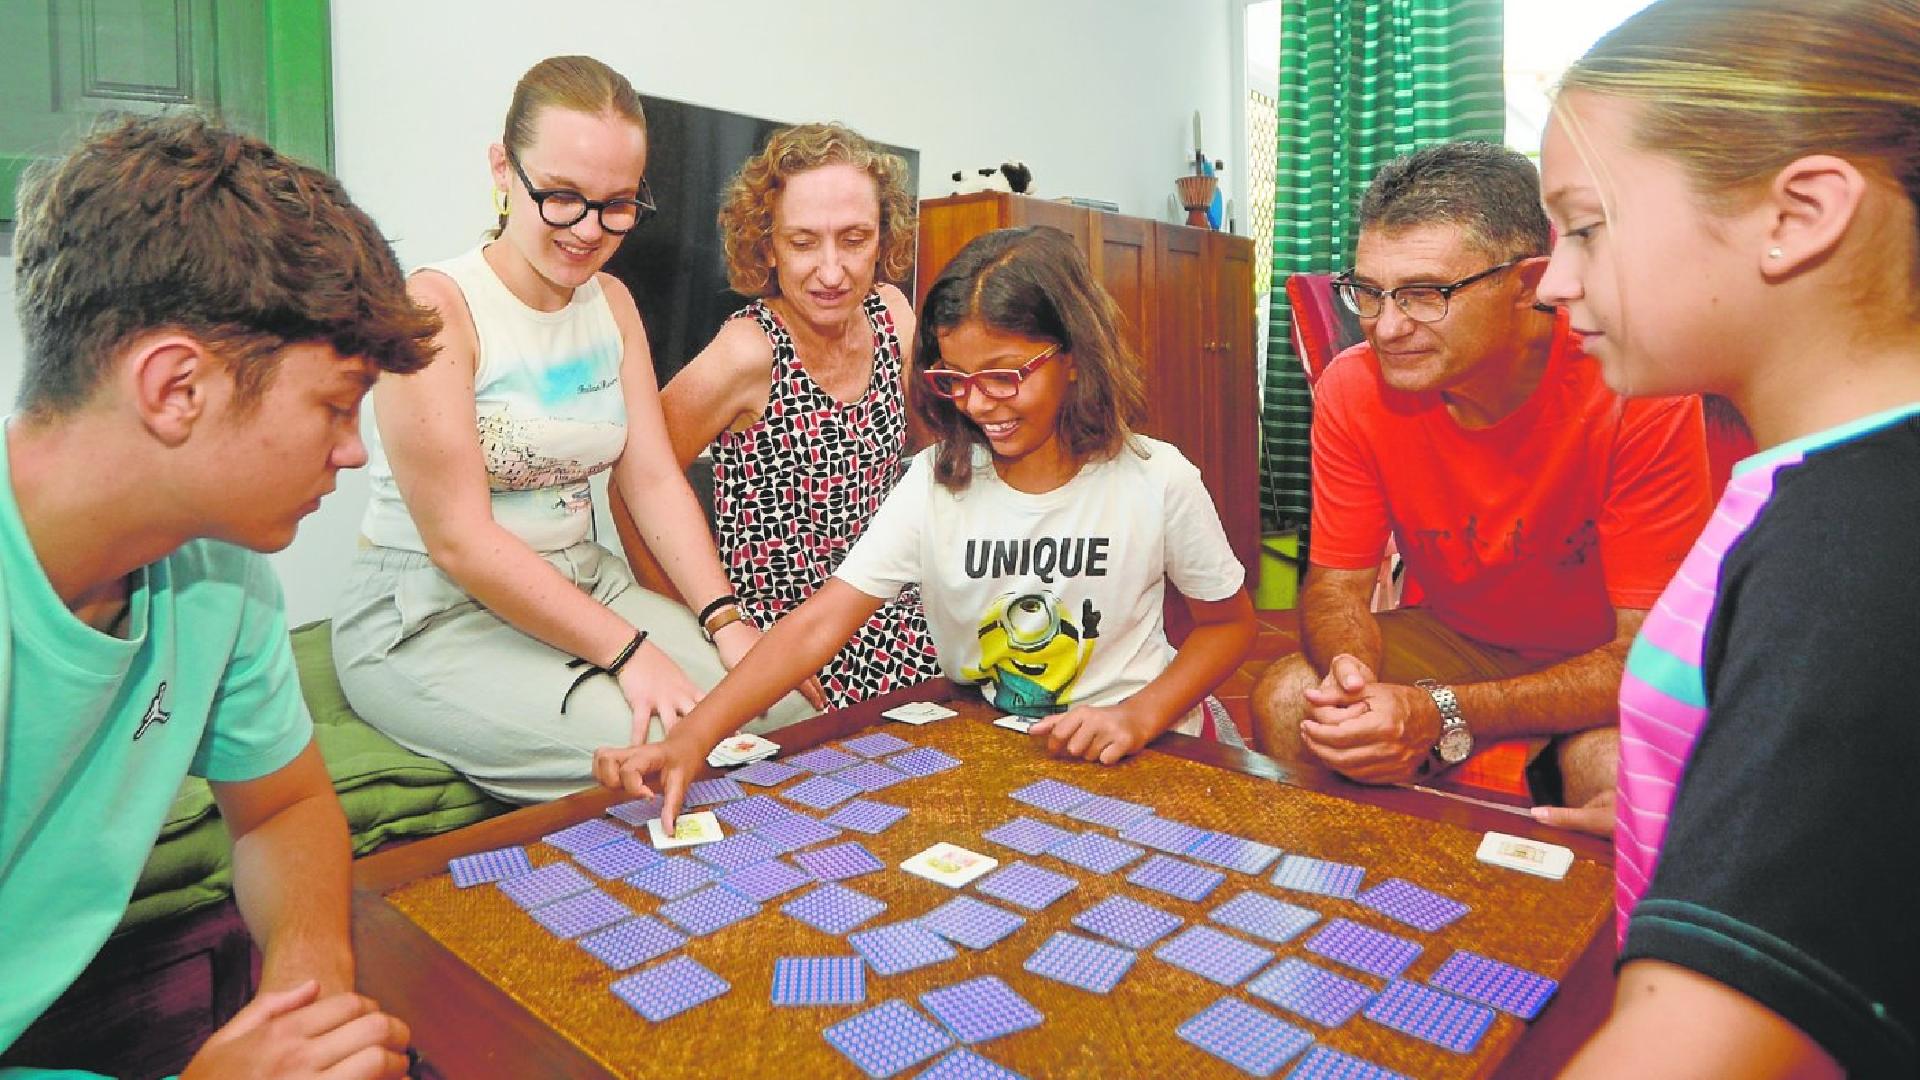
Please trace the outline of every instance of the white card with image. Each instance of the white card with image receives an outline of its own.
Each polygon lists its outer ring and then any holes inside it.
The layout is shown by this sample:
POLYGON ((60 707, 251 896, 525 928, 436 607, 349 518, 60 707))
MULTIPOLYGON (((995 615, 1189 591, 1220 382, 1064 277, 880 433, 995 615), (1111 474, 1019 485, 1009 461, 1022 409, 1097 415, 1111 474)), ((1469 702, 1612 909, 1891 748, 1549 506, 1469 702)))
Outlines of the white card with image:
POLYGON ((707 810, 682 814, 677 818, 675 834, 666 836, 659 818, 648 819, 647 826, 654 847, 658 849, 671 849, 715 842, 724 838, 723 830, 714 813, 707 810))
POLYGON ((1574 857, 1573 852, 1568 848, 1490 830, 1485 836, 1476 854, 1479 861, 1534 875, 1556 880, 1563 878, 1570 868, 1574 857))
POLYGON ((769 758, 779 753, 779 745, 761 736, 749 733, 740 733, 729 737, 714 747, 707 759, 709 764, 716 767, 744 764, 769 758))
POLYGON ((1039 721, 1037 719, 1012 715, 1006 715, 993 720, 994 725, 1025 734, 1039 721))
POLYGON ((901 863, 900 869, 946 886, 958 889, 999 866, 997 859, 944 842, 936 844, 901 863))

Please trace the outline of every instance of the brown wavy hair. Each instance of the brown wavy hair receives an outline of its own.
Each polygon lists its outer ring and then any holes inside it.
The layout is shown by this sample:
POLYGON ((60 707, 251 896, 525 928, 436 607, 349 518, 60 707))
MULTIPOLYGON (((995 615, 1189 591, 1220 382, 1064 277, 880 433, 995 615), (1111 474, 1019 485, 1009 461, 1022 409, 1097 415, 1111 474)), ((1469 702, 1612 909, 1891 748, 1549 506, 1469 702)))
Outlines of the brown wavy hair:
POLYGON ((289 345, 317 343, 395 374, 413 372, 432 360, 440 319, 408 297, 400 268, 386 239, 334 178, 195 113, 156 117, 108 118, 66 156, 35 163, 23 179, 14 249, 17 299, 26 356, 17 407, 24 413, 50 418, 70 413, 90 399, 118 350, 138 334, 176 328, 203 342, 229 368, 240 408, 257 403, 289 345))
MULTIPOLYGON (((1145 416, 1145 388, 1139 360, 1120 333, 1121 315, 1071 237, 1054 227, 1036 226, 987 232, 971 241, 948 263, 929 290, 922 305, 914 363, 916 374, 941 363, 939 334, 975 319, 998 331, 1051 342, 1071 356, 1079 377, 1070 383, 1054 429, 1063 446, 1077 463, 1112 459, 1122 451, 1145 416)), ((971 481, 974 446, 986 446, 985 437, 951 400, 924 390, 916 376, 911 402, 915 413, 938 440, 934 478, 948 490, 960 491, 971 481)))
POLYGON ((847 163, 874 179, 880 207, 877 279, 898 285, 909 280, 914 258, 917 223, 915 198, 908 188, 907 162, 836 122, 794 125, 774 132, 760 152, 747 160, 730 182, 718 217, 731 289, 745 297, 768 298, 779 295, 772 246, 774 205, 790 177, 825 165, 847 163))
MULTIPOLYGON (((550 107, 583 113, 592 116, 608 115, 627 120, 646 133, 647 125, 641 98, 626 77, 599 60, 582 54, 546 58, 529 69, 517 82, 504 123, 502 145, 518 157, 533 144, 539 111, 550 107)), ((488 237, 497 239, 506 227, 507 215, 502 213, 488 237)))

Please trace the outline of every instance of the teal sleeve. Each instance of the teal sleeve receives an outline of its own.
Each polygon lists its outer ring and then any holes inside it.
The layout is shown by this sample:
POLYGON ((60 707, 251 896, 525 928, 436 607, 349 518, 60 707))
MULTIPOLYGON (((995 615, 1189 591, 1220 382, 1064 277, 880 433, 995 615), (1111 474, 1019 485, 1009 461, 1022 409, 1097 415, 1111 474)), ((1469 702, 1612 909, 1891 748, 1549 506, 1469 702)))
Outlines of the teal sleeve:
MULTIPOLYGON (((111 1080, 95 1073, 73 1070, 32 1068, 28 1067, 0 1067, 0 1080, 111 1080)), ((170 1077, 166 1080, 178 1080, 178 1077, 170 1077)))
POLYGON ((304 749, 312 737, 312 723, 300 690, 279 581, 267 561, 258 554, 233 550, 243 565, 238 629, 201 744, 190 768, 194 774, 216 782, 236 782, 256 779, 282 768, 304 749))

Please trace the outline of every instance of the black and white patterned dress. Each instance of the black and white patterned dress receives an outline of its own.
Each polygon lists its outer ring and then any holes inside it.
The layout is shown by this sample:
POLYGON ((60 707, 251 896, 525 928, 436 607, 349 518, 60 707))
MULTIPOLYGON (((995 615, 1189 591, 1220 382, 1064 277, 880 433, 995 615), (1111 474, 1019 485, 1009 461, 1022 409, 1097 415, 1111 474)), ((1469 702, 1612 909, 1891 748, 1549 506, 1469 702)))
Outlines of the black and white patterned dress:
MULTIPOLYGON (((788 330, 766 304, 756 301, 733 317, 754 319, 772 345, 769 395, 760 420, 742 431, 723 431, 713 443, 715 517, 721 557, 747 617, 764 630, 811 595, 839 564, 902 475, 906 425, 901 348, 889 313, 877 292, 869 294, 862 305, 874 337, 872 373, 863 397, 849 404, 834 399, 803 369, 788 330)), ((881 608, 819 673, 830 707, 843 707, 941 673, 916 587, 881 608)))

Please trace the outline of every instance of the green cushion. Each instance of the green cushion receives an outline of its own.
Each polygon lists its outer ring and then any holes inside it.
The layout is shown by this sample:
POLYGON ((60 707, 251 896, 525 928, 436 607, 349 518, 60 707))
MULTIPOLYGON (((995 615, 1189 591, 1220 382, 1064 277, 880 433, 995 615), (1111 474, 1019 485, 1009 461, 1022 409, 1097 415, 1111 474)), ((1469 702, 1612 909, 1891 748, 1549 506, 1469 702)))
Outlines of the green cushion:
MULTIPOLYGON (((355 855, 365 854, 392 840, 432 835, 465 826, 512 808, 482 793, 443 762, 412 753, 356 717, 338 684, 331 655, 330 623, 323 621, 300 626, 291 636, 304 698, 315 723, 315 737, 346 814, 355 855)), ((118 932, 225 900, 231 893, 230 841, 205 780, 189 777, 178 794, 118 932)))

